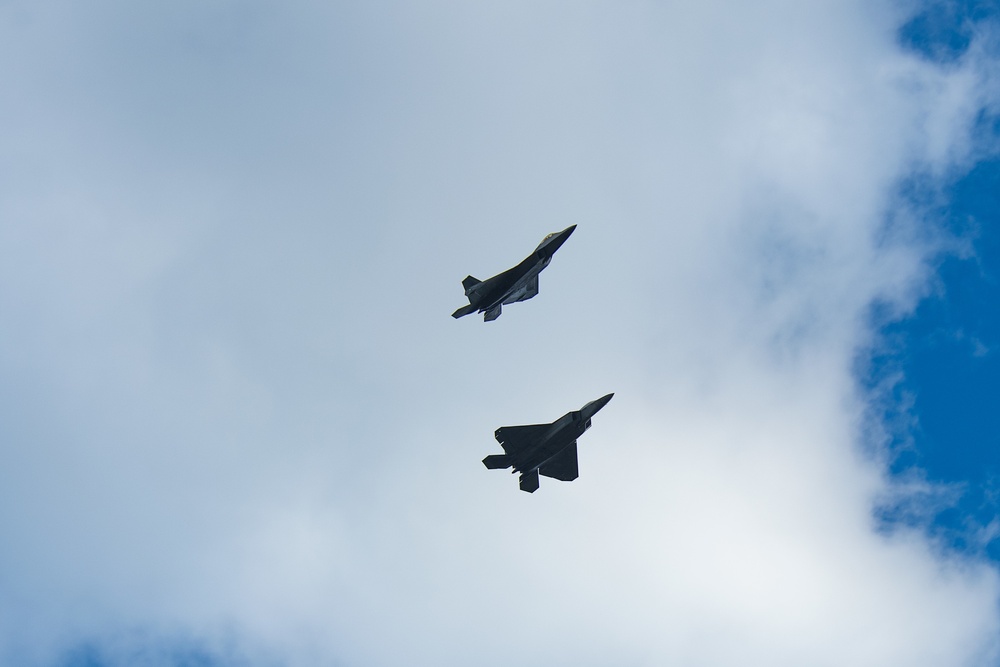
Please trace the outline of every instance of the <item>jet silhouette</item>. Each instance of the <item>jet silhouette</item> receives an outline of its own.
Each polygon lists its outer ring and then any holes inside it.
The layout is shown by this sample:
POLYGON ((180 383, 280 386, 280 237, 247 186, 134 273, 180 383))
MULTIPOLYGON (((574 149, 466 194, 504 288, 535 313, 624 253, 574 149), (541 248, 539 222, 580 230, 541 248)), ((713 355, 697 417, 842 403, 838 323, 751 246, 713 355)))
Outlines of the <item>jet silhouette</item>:
POLYGON ((571 411, 551 424, 526 425, 502 427, 496 430, 495 437, 506 453, 490 455, 482 460, 487 469, 502 469, 513 467, 513 472, 520 472, 519 483, 521 490, 532 493, 539 488, 539 474, 563 481, 572 481, 578 477, 577 439, 591 426, 591 418, 610 401, 614 394, 610 393, 585 405, 578 411, 571 411))
POLYGON ((565 242, 575 229, 577 225, 572 225, 565 230, 547 235, 531 255, 514 267, 484 281, 479 280, 470 275, 465 278, 462 283, 470 304, 455 311, 452 316, 456 319, 477 311, 485 313, 483 321, 492 321, 498 318, 502 311, 502 305, 509 304, 530 299, 538 294, 538 275, 550 262, 554 253, 565 242))

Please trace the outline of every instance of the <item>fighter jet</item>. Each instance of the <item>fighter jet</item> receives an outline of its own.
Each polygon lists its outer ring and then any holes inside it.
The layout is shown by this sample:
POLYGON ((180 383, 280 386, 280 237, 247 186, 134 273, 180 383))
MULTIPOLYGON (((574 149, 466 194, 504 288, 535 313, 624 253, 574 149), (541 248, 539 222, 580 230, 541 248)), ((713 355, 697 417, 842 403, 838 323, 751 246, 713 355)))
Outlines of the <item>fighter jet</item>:
POLYGON ((452 316, 456 319, 477 311, 485 313, 483 321, 493 321, 500 316, 503 305, 531 299, 538 294, 538 275, 550 262, 555 251, 565 242, 577 226, 573 225, 564 230, 547 235, 531 255, 514 267, 483 282, 469 275, 462 282, 470 304, 455 311, 452 316))
POLYGON ((610 393, 589 403, 578 411, 572 411, 550 424, 540 424, 502 427, 496 430, 495 437, 506 453, 486 456, 482 461, 487 469, 503 469, 513 466, 513 472, 520 472, 519 484, 522 491, 532 493, 539 488, 539 474, 563 481, 572 481, 578 477, 577 439, 591 426, 591 418, 610 401, 614 394, 610 393))

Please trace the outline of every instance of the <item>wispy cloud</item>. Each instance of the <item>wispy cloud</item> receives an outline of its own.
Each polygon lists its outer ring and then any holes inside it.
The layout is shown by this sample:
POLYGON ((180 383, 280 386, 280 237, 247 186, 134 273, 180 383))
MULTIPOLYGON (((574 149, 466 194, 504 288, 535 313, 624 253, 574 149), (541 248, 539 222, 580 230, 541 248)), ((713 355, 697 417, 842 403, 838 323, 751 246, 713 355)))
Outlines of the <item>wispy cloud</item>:
POLYGON ((879 533, 873 511, 886 494, 908 492, 888 479, 884 460, 866 454, 868 404, 853 372, 857 351, 872 343, 871 304, 906 312, 926 290, 938 238, 899 189, 906 178, 945 179, 972 164, 977 114, 997 101, 991 33, 976 34, 965 56, 939 65, 901 48, 895 32, 906 18, 887 3, 710 2, 688 7, 508 3, 492 7, 449 4, 184 3, 146 8, 109 1, 93 5, 7 3, 0 11, 0 120, 8 130, 0 155, 0 396, 0 655, 45 665, 85 649, 109 663, 136 664, 132 627, 226 664, 541 664, 980 665, 996 659, 998 576, 979 556, 943 552, 918 529, 879 533), (610 390, 617 396, 581 443, 581 478, 529 496, 480 465, 498 425, 547 421, 610 390), (499 271, 526 254, 544 234, 575 222, 580 227, 542 277, 541 295, 491 324, 447 317, 461 302, 460 278, 499 271))

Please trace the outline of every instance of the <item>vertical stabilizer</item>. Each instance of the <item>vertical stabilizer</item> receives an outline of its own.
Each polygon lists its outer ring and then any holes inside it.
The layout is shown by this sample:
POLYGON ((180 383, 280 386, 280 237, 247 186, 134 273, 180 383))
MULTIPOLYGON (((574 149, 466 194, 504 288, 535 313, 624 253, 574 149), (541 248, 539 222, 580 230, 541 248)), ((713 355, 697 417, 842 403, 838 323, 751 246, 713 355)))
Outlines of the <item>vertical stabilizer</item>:
POLYGON ((537 469, 521 474, 519 480, 520 489, 529 493, 532 493, 539 488, 539 473, 537 469))
POLYGON ((478 285, 483 282, 472 276, 468 275, 462 282, 466 295, 470 293, 476 285, 478 285))

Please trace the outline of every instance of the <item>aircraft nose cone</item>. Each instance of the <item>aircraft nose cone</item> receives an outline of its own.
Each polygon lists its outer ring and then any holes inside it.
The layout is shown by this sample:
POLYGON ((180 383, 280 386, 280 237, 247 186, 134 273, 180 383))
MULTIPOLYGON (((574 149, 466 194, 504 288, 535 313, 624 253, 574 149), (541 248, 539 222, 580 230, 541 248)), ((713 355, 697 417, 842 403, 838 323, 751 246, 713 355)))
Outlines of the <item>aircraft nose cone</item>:
POLYGON ((614 395, 612 392, 606 395, 589 403, 583 408, 583 412, 585 412, 588 419, 602 409, 611 399, 614 395))
POLYGON ((596 412, 603 408, 611 400, 615 393, 610 393, 593 402, 595 403, 595 412, 596 412))
POLYGON ((554 234, 541 248, 544 252, 550 256, 554 254, 569 237, 575 229, 577 225, 573 225, 559 232, 554 234))

